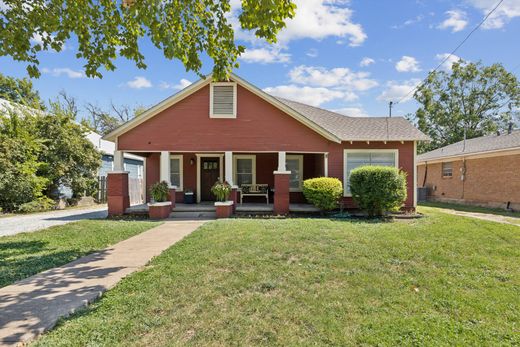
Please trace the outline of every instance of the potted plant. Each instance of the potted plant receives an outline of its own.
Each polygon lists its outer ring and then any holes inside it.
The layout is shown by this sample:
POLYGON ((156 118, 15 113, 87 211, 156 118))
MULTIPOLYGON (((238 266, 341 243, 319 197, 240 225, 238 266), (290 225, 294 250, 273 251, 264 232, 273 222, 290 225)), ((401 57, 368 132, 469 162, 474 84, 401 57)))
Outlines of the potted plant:
POLYGON ((231 186, 226 182, 217 181, 212 187, 211 190, 212 194, 217 198, 215 203, 217 218, 228 218, 232 215, 233 211, 233 201, 229 201, 228 199, 231 193, 231 186))
POLYGON ((193 204, 195 203, 194 194, 193 190, 192 190, 188 188, 184 192, 184 203, 187 204, 193 204))
POLYGON ((161 219, 168 218, 170 214, 172 202, 168 201, 169 191, 168 183, 164 181, 158 182, 152 185, 150 189, 150 193, 152 198, 150 203, 148 203, 149 211, 149 217, 152 219, 161 219))

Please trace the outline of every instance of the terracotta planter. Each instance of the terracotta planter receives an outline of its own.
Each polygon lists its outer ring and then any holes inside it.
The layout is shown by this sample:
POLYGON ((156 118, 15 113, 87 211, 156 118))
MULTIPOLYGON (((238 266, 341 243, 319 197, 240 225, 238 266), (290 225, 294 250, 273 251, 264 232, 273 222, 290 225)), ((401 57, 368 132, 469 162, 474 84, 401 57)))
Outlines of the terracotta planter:
POLYGON ((232 201, 227 201, 223 202, 215 202, 216 212, 217 219, 218 218, 230 218, 233 213, 233 206, 234 202, 232 201))
POLYGON ((150 219, 164 219, 169 217, 171 212, 172 206, 171 208, 172 204, 171 200, 166 202, 149 203, 148 205, 149 209, 149 215, 150 219))

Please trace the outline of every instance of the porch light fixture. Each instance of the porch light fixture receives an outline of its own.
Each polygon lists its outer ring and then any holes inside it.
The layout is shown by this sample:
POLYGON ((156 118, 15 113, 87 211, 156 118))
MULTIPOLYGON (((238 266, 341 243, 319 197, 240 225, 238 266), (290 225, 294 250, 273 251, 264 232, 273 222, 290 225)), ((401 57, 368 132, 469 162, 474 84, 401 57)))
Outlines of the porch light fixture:
POLYGON ((195 161, 194 158, 190 158, 190 165, 194 165, 195 161))

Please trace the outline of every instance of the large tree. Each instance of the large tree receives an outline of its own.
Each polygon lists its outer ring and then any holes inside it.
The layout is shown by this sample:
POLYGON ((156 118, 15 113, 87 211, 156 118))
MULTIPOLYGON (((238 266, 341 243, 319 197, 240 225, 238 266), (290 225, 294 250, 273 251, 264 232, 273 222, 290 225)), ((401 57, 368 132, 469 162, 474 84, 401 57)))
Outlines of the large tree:
POLYGON ((126 105, 116 105, 112 102, 109 110, 106 110, 97 105, 89 102, 85 107, 88 114, 88 117, 83 120, 82 124, 88 127, 92 130, 100 134, 105 135, 109 133, 124 123, 143 113, 147 109, 143 106, 139 106, 132 108, 126 105))
POLYGON ((515 75, 509 72, 500 64, 494 64, 490 66, 483 66, 480 62, 474 63, 460 61, 453 64, 451 72, 441 71, 432 71, 424 82, 417 89, 413 97, 421 104, 415 115, 416 123, 421 130, 432 138, 431 142, 420 147, 421 151, 432 150, 464 139, 477 137, 493 133, 499 130, 504 131, 510 123, 519 120, 515 109, 520 107, 520 84, 515 75))
POLYGON ((38 92, 34 90, 32 82, 26 78, 19 79, 12 77, 4 75, 0 73, 0 98, 19 104, 23 104, 27 106, 39 108, 43 108, 44 104, 40 97, 38 92))
MULTIPOLYGON (((134 61, 139 68, 146 68, 145 60, 140 47, 141 38, 147 36, 158 49, 162 50, 166 58, 180 60, 187 69, 200 74, 202 65, 201 55, 206 54, 214 63, 213 72, 222 79, 237 65, 236 61, 239 54, 244 51, 244 47, 236 44, 233 27, 230 22, 231 7, 230 0, 96 0, 33 0, 29 2, 17 0, 3 0, 4 6, 0 7, 0 56, 11 56, 14 60, 28 62, 27 70, 30 76, 39 76, 38 52, 49 50, 62 51, 66 41, 73 37, 77 38, 77 57, 86 60, 85 69, 86 75, 101 77, 100 68, 115 70, 114 63, 118 55, 134 61)), ((242 0, 238 18, 242 29, 251 30, 258 37, 275 43, 278 31, 285 26, 284 21, 294 16, 295 6, 291 0, 242 0)))

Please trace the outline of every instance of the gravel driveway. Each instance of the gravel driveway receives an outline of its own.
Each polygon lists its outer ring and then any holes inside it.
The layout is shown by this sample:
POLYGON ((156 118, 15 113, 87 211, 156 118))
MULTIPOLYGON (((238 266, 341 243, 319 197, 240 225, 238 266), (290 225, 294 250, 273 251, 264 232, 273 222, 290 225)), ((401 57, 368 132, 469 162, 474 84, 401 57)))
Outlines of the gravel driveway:
POLYGON ((107 209, 106 204, 98 207, 82 208, 48 212, 24 215, 18 215, 10 217, 4 217, 0 218, 0 236, 14 235, 23 232, 27 232, 34 231, 50 227, 56 225, 60 225, 69 223, 75 221, 87 219, 101 219, 107 217, 107 209))

